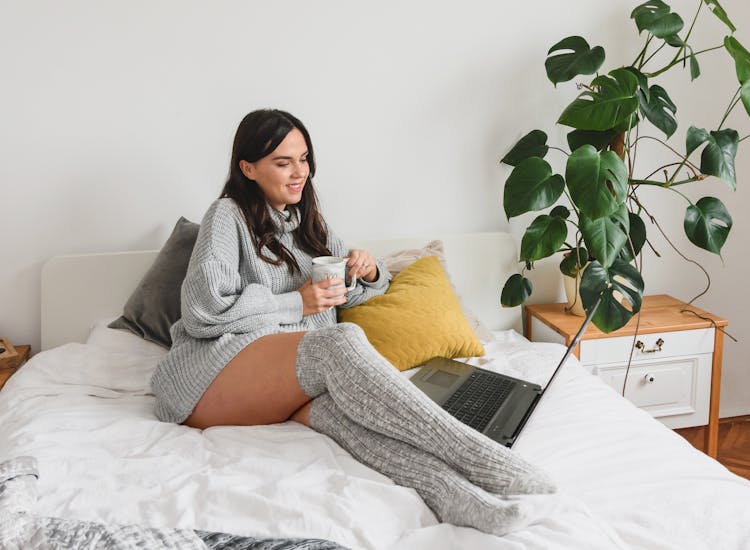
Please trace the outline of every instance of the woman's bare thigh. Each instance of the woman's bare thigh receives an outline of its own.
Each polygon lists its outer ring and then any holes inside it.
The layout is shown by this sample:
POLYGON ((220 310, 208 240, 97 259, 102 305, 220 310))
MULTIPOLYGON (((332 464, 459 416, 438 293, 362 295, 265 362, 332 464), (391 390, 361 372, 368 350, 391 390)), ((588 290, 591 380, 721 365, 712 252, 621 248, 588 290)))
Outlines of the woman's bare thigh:
POLYGON ((256 425, 277 423, 288 420, 296 412, 295 421, 300 415, 298 411, 312 399, 304 393, 298 383, 295 371, 297 349, 304 332, 269 335, 258 339, 247 346, 225 366, 210 385, 184 424, 200 429, 221 425, 256 425))

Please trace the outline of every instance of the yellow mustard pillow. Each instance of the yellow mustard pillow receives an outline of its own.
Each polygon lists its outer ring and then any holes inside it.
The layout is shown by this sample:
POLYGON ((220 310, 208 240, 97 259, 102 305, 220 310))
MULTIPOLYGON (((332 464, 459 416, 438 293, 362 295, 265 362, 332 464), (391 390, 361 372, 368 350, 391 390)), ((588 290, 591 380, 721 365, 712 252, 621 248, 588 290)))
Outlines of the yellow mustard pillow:
POLYGON ((438 260, 434 255, 417 260, 394 277, 387 292, 355 307, 338 310, 338 321, 355 323, 362 328, 373 347, 399 370, 405 370, 422 364, 434 357, 441 356, 452 358, 482 356, 486 352, 462 312, 460 304, 438 260))

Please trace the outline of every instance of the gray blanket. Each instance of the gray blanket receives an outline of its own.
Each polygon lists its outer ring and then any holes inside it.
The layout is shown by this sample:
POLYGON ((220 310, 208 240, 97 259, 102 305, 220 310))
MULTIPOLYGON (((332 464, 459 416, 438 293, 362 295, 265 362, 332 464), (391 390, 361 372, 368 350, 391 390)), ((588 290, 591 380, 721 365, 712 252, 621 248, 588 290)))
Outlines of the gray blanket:
POLYGON ((347 550, 335 542, 318 539, 260 539, 229 534, 186 529, 161 529, 132 525, 106 525, 99 523, 50 517, 41 517, 36 514, 38 471, 34 457, 20 457, 0 463, 0 548, 7 550, 41 550, 76 549, 80 548, 122 550, 129 549, 225 550, 347 550))

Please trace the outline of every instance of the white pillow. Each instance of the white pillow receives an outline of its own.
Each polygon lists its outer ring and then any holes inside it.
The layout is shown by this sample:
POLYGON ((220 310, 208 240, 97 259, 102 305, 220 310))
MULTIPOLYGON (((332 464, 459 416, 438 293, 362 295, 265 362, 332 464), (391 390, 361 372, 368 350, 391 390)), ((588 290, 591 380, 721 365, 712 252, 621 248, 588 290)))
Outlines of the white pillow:
POLYGON ((444 270, 451 285, 459 300, 462 312, 464 316, 467 320, 477 338, 484 344, 493 340, 493 335, 490 329, 486 327, 463 301, 457 291, 451 279, 445 256, 444 245, 441 240, 434 240, 427 243, 424 247, 416 249, 405 249, 396 251, 381 258, 392 276, 395 276, 418 259, 430 256, 436 256, 444 270))
POLYGON ((105 349, 118 352, 123 352, 141 356, 157 357, 165 354, 169 350, 159 345, 148 341, 125 329, 113 329, 106 326, 118 317, 105 318, 95 322, 91 329, 88 337, 86 343, 105 349))

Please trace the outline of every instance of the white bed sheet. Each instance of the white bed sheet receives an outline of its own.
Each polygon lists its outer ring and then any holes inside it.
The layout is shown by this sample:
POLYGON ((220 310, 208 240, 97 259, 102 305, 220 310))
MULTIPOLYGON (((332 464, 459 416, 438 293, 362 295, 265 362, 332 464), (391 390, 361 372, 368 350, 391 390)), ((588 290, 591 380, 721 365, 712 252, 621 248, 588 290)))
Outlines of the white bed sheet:
MULTIPOLYGON (((294 422, 271 426, 214 428, 203 431, 156 421, 147 381, 163 349, 142 345, 141 340, 98 324, 86 344, 69 344, 38 354, 13 377, 0 394, 0 460, 31 454, 39 461, 40 513, 61 517, 167 527, 187 527, 258 536, 300 536, 332 539, 352 548, 437 549, 472 548, 502 549, 607 548, 682 549, 750 549, 750 482, 737 477, 623 399, 595 377, 585 372, 575 359, 569 361, 536 410, 513 449, 550 473, 559 485, 558 495, 521 497, 535 504, 535 521, 529 527, 499 539, 471 529, 439 523, 413 490, 397 486, 385 477, 355 461, 332 440, 294 422)), ((473 361, 486 367, 544 384, 564 350, 560 345, 530 343, 511 330, 486 345, 488 356, 473 361)))

